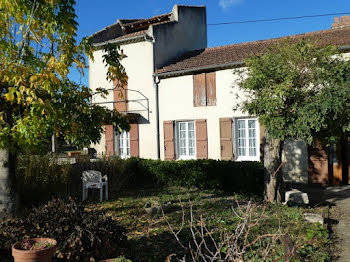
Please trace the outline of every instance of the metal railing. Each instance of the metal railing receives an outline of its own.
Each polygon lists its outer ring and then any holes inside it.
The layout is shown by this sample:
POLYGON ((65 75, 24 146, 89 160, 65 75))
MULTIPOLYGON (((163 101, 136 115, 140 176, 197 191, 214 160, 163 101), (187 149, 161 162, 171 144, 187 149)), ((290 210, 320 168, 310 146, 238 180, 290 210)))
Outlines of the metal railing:
POLYGON ((125 91, 124 93, 124 98, 123 100, 113 101, 95 102, 91 102, 94 104, 101 105, 113 104, 113 108, 114 108, 114 104, 121 103, 125 103, 125 110, 123 111, 118 111, 121 113, 134 113, 147 112, 147 120, 149 120, 149 113, 150 115, 149 108, 149 99, 142 93, 138 90, 131 89, 127 88, 126 89, 122 88, 114 88, 110 89, 107 89, 107 91, 125 91), (127 97, 125 94, 127 92, 131 92, 129 91, 139 94, 141 98, 139 99, 127 99, 127 97), (139 105, 141 109, 139 110, 129 110, 128 104, 129 105, 131 104, 137 104, 139 105))

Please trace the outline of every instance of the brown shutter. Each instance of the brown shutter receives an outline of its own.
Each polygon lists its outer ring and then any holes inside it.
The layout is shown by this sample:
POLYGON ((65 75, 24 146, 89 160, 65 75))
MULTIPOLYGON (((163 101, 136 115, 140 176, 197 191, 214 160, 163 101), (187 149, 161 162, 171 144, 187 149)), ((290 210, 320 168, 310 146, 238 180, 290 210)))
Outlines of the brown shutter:
POLYGON ((232 160, 234 159, 233 150, 232 131, 232 118, 220 118, 220 138, 221 156, 221 160, 232 160))
POLYGON ((264 126, 263 126, 259 123, 260 140, 260 160, 263 161, 264 159, 264 154, 265 138, 265 130, 264 126))
POLYGON ((106 125, 105 128, 105 142, 106 156, 108 157, 115 154, 114 149, 114 130, 113 125, 106 125))
POLYGON ((172 121, 165 121, 163 122, 164 136, 164 156, 165 160, 174 160, 175 158, 175 154, 174 135, 174 122, 172 121))
POLYGON ((136 157, 140 156, 139 155, 139 131, 138 124, 137 122, 134 122, 130 123, 130 132, 129 130, 130 138, 130 155, 136 157))
POLYGON ((127 85, 123 87, 119 85, 117 80, 114 80, 113 84, 115 88, 113 92, 114 96, 114 102, 118 102, 116 103, 114 103, 114 109, 118 111, 119 112, 127 112, 128 110, 127 96, 128 96, 127 90, 128 86, 127 85))
POLYGON ((216 72, 211 72, 213 73, 207 73, 206 76, 206 105, 209 106, 215 106, 216 104, 216 72))
POLYGON ((202 106, 206 106, 206 82, 205 73, 201 74, 193 75, 193 91, 194 107, 202 106))
POLYGON ((195 125, 196 123, 196 151, 197 159, 208 159, 208 148, 207 129, 207 120, 205 119, 199 119, 201 120, 196 120, 195 125))

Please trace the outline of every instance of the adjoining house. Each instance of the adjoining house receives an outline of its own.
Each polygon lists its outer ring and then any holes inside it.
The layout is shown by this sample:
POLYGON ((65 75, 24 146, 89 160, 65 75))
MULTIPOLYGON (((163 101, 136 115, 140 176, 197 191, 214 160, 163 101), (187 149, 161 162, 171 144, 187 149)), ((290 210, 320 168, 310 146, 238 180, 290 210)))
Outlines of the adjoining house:
MULTIPOLYGON (((122 19, 91 36, 95 47, 94 61, 89 61, 89 84, 92 89, 103 87, 112 90, 106 99, 97 96, 93 98, 93 102, 118 110, 129 118, 132 130, 118 134, 114 132, 112 126, 106 126, 106 131, 99 144, 92 145, 99 154, 116 155, 123 157, 137 156, 145 158, 170 160, 175 159, 215 159, 239 161, 259 161, 262 156, 262 146, 264 135, 264 128, 260 126, 257 118, 233 109, 238 104, 237 95, 244 98, 244 94, 240 91, 235 83, 238 75, 233 74, 233 68, 244 66, 244 59, 265 49, 280 40, 280 38, 207 48, 206 6, 189 6, 175 5, 172 12, 147 19, 122 19), (118 43, 125 57, 122 61, 129 78, 127 86, 121 88, 117 84, 106 81, 106 67, 102 62, 103 46, 108 43, 118 43)), ((343 141, 329 154, 323 148, 308 148, 303 141, 286 141, 284 157, 287 163, 283 166, 284 179, 290 182, 323 184, 348 182, 350 158, 350 142, 343 141)), ((305 38, 314 40, 321 46, 332 44, 336 45, 345 53, 350 52, 350 15, 340 19, 336 18, 331 29, 290 36, 287 38, 293 41, 305 38)))

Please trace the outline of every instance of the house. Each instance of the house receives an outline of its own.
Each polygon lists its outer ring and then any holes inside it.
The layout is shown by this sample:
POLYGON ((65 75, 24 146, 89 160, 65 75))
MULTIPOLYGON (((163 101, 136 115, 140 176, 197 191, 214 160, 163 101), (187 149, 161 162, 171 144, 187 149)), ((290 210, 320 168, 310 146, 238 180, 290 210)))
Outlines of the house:
MULTIPOLYGON (((280 38, 207 48, 207 35, 206 10, 205 6, 191 6, 175 5, 172 12, 147 19, 122 19, 94 34, 92 38, 95 48, 93 61, 89 60, 89 86, 94 90, 100 86, 112 90, 107 98, 95 96, 92 102, 116 109, 129 118, 131 125, 131 132, 116 133, 111 126, 106 126, 106 131, 99 144, 92 145, 99 154, 116 155, 123 157, 136 156, 144 158, 169 160, 176 159, 215 159, 239 161, 259 161, 262 156, 261 152, 264 135, 264 130, 257 118, 233 109, 237 103, 237 95, 244 96, 234 83, 238 76, 231 69, 244 66, 244 59, 250 55, 255 54, 276 43, 280 38), (120 88, 117 84, 106 81, 106 67, 102 61, 103 47, 108 43, 118 43, 125 56, 122 62, 129 77, 127 86, 120 88)), ((344 141, 331 155, 321 148, 309 149, 303 141, 286 141, 284 157, 287 163, 283 166, 284 179, 289 182, 304 183, 313 183, 325 185, 334 181, 341 182, 348 178, 350 151, 349 142, 344 141)), ((350 17, 342 17, 339 21, 336 17, 331 29, 290 36, 288 38, 293 41, 305 38, 316 40, 319 45, 335 44, 345 52, 350 52, 350 17)))

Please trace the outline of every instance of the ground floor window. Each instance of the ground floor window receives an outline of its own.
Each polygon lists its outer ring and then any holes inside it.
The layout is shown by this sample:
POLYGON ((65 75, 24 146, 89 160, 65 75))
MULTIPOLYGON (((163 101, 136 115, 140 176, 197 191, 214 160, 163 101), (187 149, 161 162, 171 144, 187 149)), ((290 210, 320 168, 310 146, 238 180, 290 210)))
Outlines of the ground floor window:
POLYGON ((195 122, 193 121, 179 121, 181 122, 177 122, 177 135, 178 141, 177 145, 178 157, 180 159, 194 159, 196 156, 196 147, 195 122))
POLYGON ((236 144, 237 160, 258 161, 259 159, 259 134, 258 123, 257 119, 248 118, 246 119, 236 119, 236 144))
POLYGON ((130 157, 130 136, 129 132, 123 131, 122 133, 118 135, 119 145, 119 156, 122 158, 126 158, 130 157))

